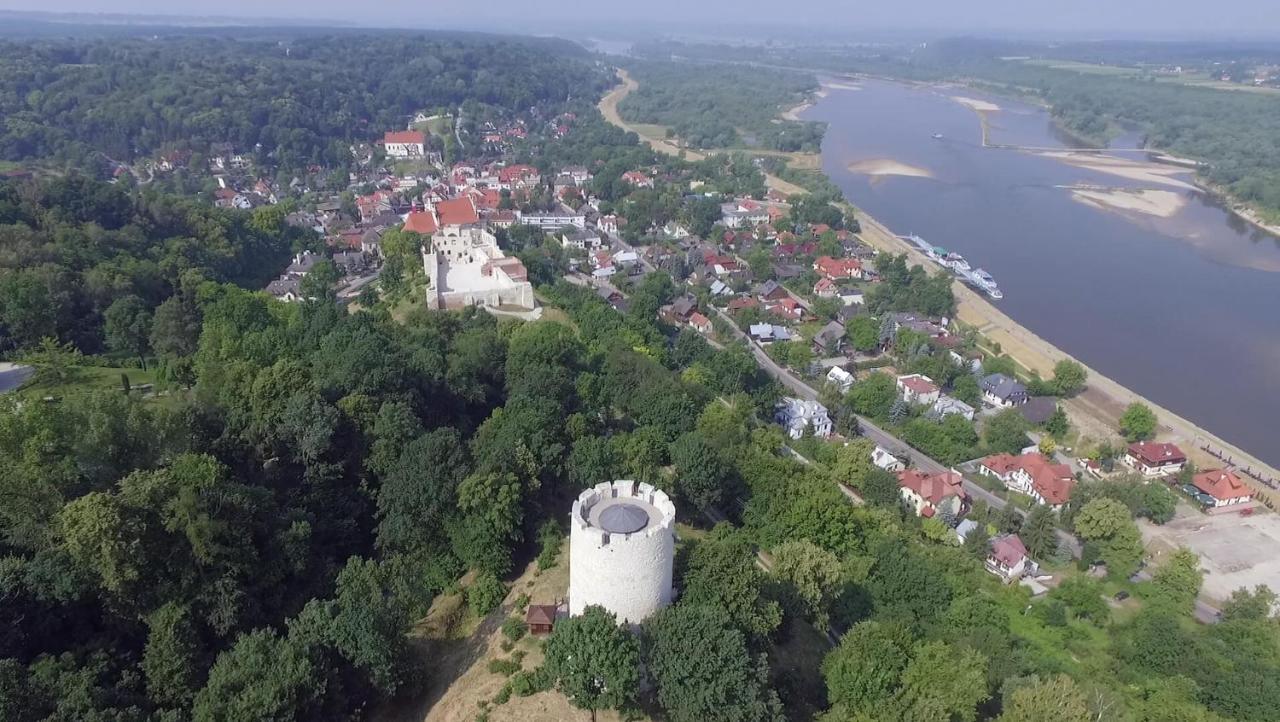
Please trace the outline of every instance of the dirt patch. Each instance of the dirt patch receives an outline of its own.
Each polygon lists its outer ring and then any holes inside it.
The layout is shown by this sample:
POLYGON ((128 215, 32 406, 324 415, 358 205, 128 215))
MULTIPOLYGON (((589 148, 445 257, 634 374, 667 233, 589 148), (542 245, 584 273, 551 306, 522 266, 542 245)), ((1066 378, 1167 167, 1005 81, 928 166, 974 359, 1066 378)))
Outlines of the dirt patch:
POLYGON ((1252 517, 1242 517, 1238 514, 1207 515, 1192 510, 1159 527, 1145 522, 1140 524, 1144 537, 1154 549, 1163 550, 1185 546, 1199 555, 1205 573, 1203 587, 1206 596, 1219 601, 1227 599, 1234 590, 1243 587, 1252 588, 1263 583, 1274 589, 1280 588, 1280 558, 1273 552, 1280 544, 1280 516, 1258 510, 1252 517))

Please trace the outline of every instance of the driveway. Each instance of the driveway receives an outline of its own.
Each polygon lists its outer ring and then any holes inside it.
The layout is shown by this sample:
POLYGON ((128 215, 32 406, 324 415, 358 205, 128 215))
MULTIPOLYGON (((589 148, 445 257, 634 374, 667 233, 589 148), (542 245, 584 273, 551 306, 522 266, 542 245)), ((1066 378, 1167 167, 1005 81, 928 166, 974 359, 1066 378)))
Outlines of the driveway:
POLYGON ((6 392, 16 389, 26 382, 34 372, 33 367, 4 362, 0 362, 0 393, 6 392))

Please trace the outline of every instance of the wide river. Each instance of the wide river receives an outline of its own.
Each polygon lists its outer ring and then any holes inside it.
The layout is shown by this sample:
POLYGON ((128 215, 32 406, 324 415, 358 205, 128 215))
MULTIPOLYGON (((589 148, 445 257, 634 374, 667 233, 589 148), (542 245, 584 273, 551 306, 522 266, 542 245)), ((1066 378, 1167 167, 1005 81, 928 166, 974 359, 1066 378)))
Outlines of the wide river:
MULTIPOLYGON (((916 234, 965 258, 994 275, 1005 295, 996 304, 1020 324, 1109 377, 1276 466, 1280 458, 1280 242, 1244 223, 1198 192, 1082 167, 1033 152, 983 146, 980 115, 954 98, 961 95, 1000 106, 988 114, 991 143, 1049 148, 1068 147, 1041 108, 960 88, 913 86, 881 81, 839 82, 801 116, 830 124, 821 150, 824 169, 849 200, 900 234, 916 234), (1086 204, 1070 187, 1082 185, 1087 193, 1109 188, 1156 190, 1146 211, 1086 204)), ((1113 142, 1115 148, 1134 146, 1134 137, 1113 142)), ((1142 158, 1140 154, 1117 152, 1117 157, 1142 158)))

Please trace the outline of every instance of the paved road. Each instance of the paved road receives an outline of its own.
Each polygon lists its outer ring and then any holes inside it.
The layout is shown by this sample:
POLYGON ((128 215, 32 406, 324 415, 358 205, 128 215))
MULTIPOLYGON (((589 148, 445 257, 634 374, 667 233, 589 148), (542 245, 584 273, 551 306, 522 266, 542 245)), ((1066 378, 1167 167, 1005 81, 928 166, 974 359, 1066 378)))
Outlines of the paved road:
POLYGON ((34 369, 29 366, 25 366, 6 362, 0 362, 0 393, 6 392, 18 388, 34 373, 34 369))

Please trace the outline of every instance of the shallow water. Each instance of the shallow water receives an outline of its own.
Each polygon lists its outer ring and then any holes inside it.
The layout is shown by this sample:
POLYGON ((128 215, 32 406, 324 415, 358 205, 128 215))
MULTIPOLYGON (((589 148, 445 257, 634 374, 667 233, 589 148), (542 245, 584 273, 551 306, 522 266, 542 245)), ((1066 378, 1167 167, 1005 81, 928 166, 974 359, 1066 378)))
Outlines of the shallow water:
MULTIPOLYGON (((999 307, 1024 326, 1106 375, 1273 464, 1280 464, 1276 417, 1280 404, 1280 241, 1240 220, 1204 194, 1189 190, 1185 207, 1170 218, 1093 208, 1075 201, 1065 186, 1084 184, 1117 188, 1163 188, 1016 150, 983 147, 979 115, 949 97, 955 95, 989 100, 1002 108, 988 116, 991 143, 1063 149, 1072 142, 1054 130, 1046 111, 1035 106, 962 89, 866 81, 858 92, 833 89, 802 116, 830 124, 822 149, 824 170, 853 202, 900 234, 915 233, 991 272, 1005 293, 999 307), (928 170, 934 177, 870 176, 849 171, 849 165, 865 159, 889 159, 928 170)), ((1112 145, 1133 148, 1140 139, 1131 133, 1112 145)), ((1116 153, 1122 157, 1141 158, 1141 153, 1116 153)))

